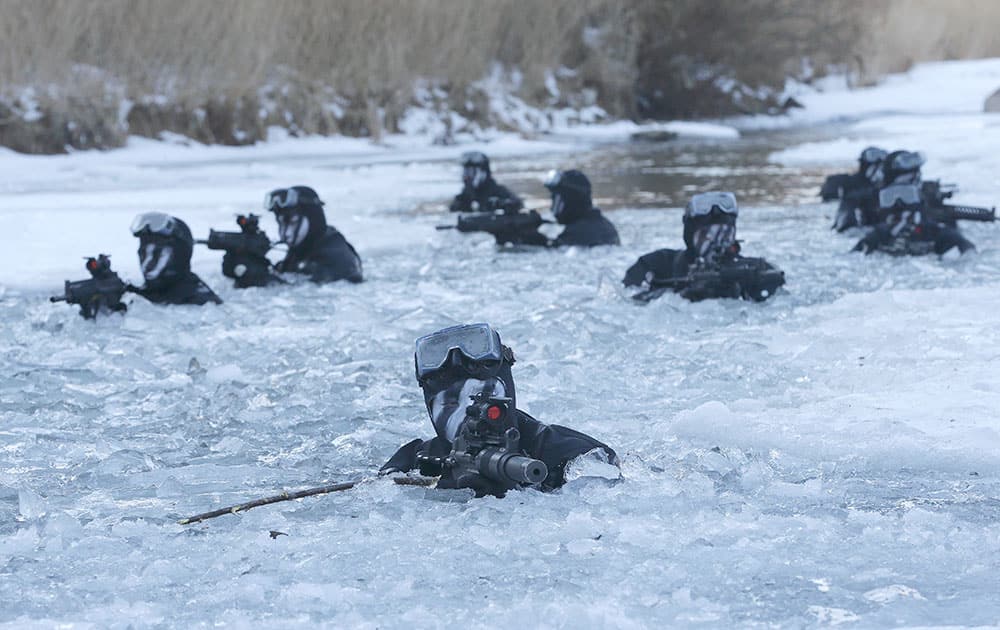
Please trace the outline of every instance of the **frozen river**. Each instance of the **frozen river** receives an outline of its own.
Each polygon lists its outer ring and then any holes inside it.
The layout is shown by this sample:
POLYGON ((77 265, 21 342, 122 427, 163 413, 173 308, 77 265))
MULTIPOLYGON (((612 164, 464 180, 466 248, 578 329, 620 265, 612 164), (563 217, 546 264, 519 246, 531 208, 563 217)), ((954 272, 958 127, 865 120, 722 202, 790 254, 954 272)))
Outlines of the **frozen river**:
MULTIPOLYGON (((822 175, 849 166, 854 154, 843 150, 824 160, 772 160, 774 153, 795 144, 834 142, 830 130, 750 132, 739 139, 593 147, 555 143, 497 148, 494 170, 538 208, 546 203, 540 181, 549 168, 582 165, 622 236, 621 248, 528 252, 497 251, 490 237, 433 230, 451 219, 436 205, 457 191, 456 149, 393 158, 386 150, 343 156, 302 140, 281 151, 156 148, 39 159, 3 155, 0 301, 0 625, 10 628, 159 626, 501 627, 828 626, 988 625, 1000 623, 1000 433, 997 428, 1000 231, 989 223, 965 226, 980 253, 960 260, 849 255, 856 236, 831 233, 833 206, 813 203, 822 175), (513 348, 520 406, 541 420, 583 430, 615 447, 624 459, 624 481, 580 479, 551 494, 527 491, 483 501, 377 480, 352 491, 273 506, 182 528, 176 518, 260 496, 369 475, 405 441, 432 433, 412 371, 413 339, 442 326, 491 321, 513 348), (234 290, 221 275, 216 252, 197 251, 193 267, 226 301, 221 307, 157 307, 135 298, 126 316, 90 322, 44 299, 67 278, 83 278, 81 256, 107 252, 124 278, 140 278, 128 221, 138 212, 157 209, 179 215, 199 234, 229 226, 235 212, 256 209, 266 189, 311 184, 327 202, 328 217, 357 247, 365 262, 365 284, 234 290), (786 289, 764 304, 724 301, 690 304, 672 295, 642 308, 629 302, 617 282, 640 253, 681 243, 680 207, 692 191, 732 188, 744 204, 738 229, 747 255, 764 256, 787 272, 786 289)), ((957 171, 968 179, 994 177, 974 162, 957 171)), ((874 134, 846 126, 837 132, 862 143, 874 134)))

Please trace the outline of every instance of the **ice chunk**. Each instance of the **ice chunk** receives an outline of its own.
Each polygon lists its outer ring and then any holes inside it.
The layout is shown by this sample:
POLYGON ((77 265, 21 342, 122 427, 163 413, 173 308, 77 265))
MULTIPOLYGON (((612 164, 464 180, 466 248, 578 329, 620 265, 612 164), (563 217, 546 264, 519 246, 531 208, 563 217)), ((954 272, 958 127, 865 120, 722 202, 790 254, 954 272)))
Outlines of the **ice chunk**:
POLYGON ((47 513, 48 508, 47 501, 39 494, 27 488, 21 488, 18 493, 18 497, 19 513, 22 518, 30 520, 42 517, 47 513))
POLYGON ((583 478, 597 478, 609 480, 617 480, 621 478, 622 473, 619 467, 609 462, 607 454, 603 449, 597 448, 577 457, 567 463, 564 472, 566 483, 583 478))

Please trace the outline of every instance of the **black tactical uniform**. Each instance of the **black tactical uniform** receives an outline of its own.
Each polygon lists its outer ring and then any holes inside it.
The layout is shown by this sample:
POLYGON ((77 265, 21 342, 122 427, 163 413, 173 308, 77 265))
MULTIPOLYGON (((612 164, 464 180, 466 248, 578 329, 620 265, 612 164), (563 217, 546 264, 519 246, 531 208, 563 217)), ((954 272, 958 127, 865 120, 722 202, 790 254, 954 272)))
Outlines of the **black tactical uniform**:
POLYGON ((552 212, 557 222, 565 226, 563 232, 547 244, 552 247, 569 246, 579 246, 620 245, 620 240, 616 228, 602 213, 599 209, 593 206, 591 185, 589 179, 581 172, 577 170, 551 173, 545 184, 552 196, 552 212))
POLYGON ((940 256, 954 248, 963 254, 976 248, 957 228, 935 219, 927 210, 927 204, 920 186, 919 178, 897 177, 895 181, 903 181, 885 187, 879 192, 880 221, 870 232, 855 245, 854 250, 869 253, 880 251, 894 255, 922 255, 934 253, 940 256))
MULTIPOLYGON (((499 335, 484 323, 449 328, 418 339, 415 360, 419 383, 424 393, 426 406, 436 433, 434 438, 427 440, 416 439, 402 446, 382 468, 381 472, 404 472, 418 468, 420 456, 445 457, 452 451, 454 439, 461 433, 470 396, 479 393, 508 397, 516 419, 516 426, 520 433, 520 451, 527 456, 546 463, 548 474, 539 486, 544 489, 554 489, 564 484, 567 464, 576 458, 592 452, 608 465, 619 466, 618 458, 613 449, 592 437, 562 426, 544 424, 516 408, 516 395, 511 370, 514 358, 510 349, 500 343, 499 335), (477 332, 487 335, 492 349, 486 352, 470 351, 460 337, 477 332), (424 358, 425 354, 442 359, 433 358, 429 368, 424 358), (424 347, 437 345, 435 350, 425 352, 424 347), (476 358, 470 357, 468 353, 477 354, 476 358)), ((478 475, 456 477, 446 470, 437 486, 442 488, 471 487, 479 494, 503 494, 504 488, 478 475)))
POLYGON ((338 230, 327 225, 322 202, 314 190, 304 186, 297 186, 285 189, 278 189, 268 194, 265 201, 266 207, 276 214, 281 240, 289 246, 286 258, 275 266, 279 271, 306 274, 313 282, 322 283, 343 280, 358 283, 363 280, 361 260, 354 248, 338 230))
POLYGON ((844 176, 840 183, 839 193, 840 201, 833 227, 839 233, 853 227, 873 225, 878 222, 878 190, 883 184, 884 173, 882 169, 883 161, 887 155, 885 151, 876 147, 868 147, 860 154, 858 172, 844 176))
POLYGON ((695 195, 687 205, 683 219, 685 250, 661 249, 642 256, 627 271, 623 280, 624 286, 642 286, 648 289, 640 299, 647 301, 671 289, 693 301, 714 298, 739 298, 756 301, 767 299, 784 283, 783 273, 762 259, 742 257, 736 237, 736 223, 738 207, 734 194, 726 192, 710 192, 695 195), (748 267, 750 272, 740 270, 748 267))
POLYGON ((140 239, 139 255, 140 265, 145 281, 144 286, 132 290, 149 301, 159 304, 185 304, 202 305, 210 302, 219 304, 223 301, 189 268, 194 244, 192 235, 187 225, 179 219, 162 213, 146 213, 136 217, 132 225, 133 234, 140 239))
POLYGON ((507 188, 497 183, 492 176, 489 161, 486 155, 480 152, 468 152, 462 155, 463 177, 463 189, 454 199, 448 208, 453 212, 489 212, 502 211, 510 213, 517 212, 523 208, 523 201, 507 188))

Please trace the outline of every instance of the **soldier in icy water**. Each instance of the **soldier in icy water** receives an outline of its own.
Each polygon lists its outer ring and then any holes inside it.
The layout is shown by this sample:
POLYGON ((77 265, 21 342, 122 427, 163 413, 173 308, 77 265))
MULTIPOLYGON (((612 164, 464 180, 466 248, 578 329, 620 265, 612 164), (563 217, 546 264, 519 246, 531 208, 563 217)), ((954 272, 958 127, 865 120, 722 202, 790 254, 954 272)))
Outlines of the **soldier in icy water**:
POLYGON ((465 152, 461 157, 463 188, 450 204, 449 209, 453 212, 492 212, 501 211, 514 214, 523 208, 522 200, 507 188, 496 182, 492 175, 489 161, 486 155, 477 151, 465 152))
POLYGON ((327 224, 322 202, 314 190, 305 186, 294 186, 289 188, 276 189, 266 195, 264 204, 265 209, 275 213, 281 241, 287 244, 288 250, 286 257, 274 267, 280 272, 305 274, 313 282, 322 283, 345 280, 355 283, 363 281, 361 260, 354 248, 338 230, 327 224))
POLYGON ((840 199, 840 204, 838 208, 833 227, 838 232, 843 232, 852 227, 875 225, 878 221, 878 190, 884 184, 883 161, 889 153, 877 147, 868 147, 859 156, 859 167, 856 173, 829 177, 822 193, 824 200, 835 197, 827 197, 835 192, 840 199), (828 190, 836 178, 840 178, 835 191, 828 190))
POLYGON ((895 151, 887 156, 883 163, 885 185, 877 194, 879 213, 877 222, 872 230, 854 246, 854 250, 869 253, 880 251, 894 255, 921 255, 934 253, 940 256, 952 250, 960 254, 975 250, 974 246, 957 228, 956 219, 965 218, 980 220, 974 212, 972 216, 966 216, 965 211, 985 213, 985 220, 993 220, 993 213, 978 208, 946 206, 941 203, 943 199, 932 194, 938 189, 937 182, 922 182, 921 169, 925 159, 919 152, 895 151))
POLYGON ((694 195, 686 206, 683 221, 685 250, 661 249, 642 256, 627 271, 623 280, 624 286, 641 286, 646 290, 632 297, 645 302, 658 297, 668 291, 673 291, 692 301, 714 298, 739 298, 747 300, 760 301, 767 299, 785 282, 783 273, 762 258, 742 257, 739 243, 736 239, 737 201, 734 193, 713 191, 694 195))
POLYGON ((598 471, 594 476, 617 478, 619 462, 614 450, 594 438, 562 426, 543 424, 517 408, 515 388, 510 368, 515 361, 512 350, 501 343, 500 335, 489 324, 472 324, 447 328, 416 340, 415 371, 436 436, 429 440, 416 439, 402 446, 382 468, 380 473, 403 472, 418 469, 426 476, 440 476, 438 488, 472 488, 478 496, 502 496, 510 489, 532 486, 548 491, 565 484, 568 464, 575 469, 598 471))
POLYGON ((553 240, 546 244, 550 246, 581 246, 616 245, 620 244, 619 236, 615 227, 593 204, 591 182, 580 170, 552 171, 544 184, 551 194, 551 212, 558 223, 565 226, 564 230, 553 240))
POLYGON ((137 215, 131 226, 132 233, 139 238, 140 245, 138 252, 141 270, 144 278, 144 286, 130 289, 155 304, 183 304, 202 305, 210 302, 220 304, 222 300, 195 274, 189 269, 194 242, 191 231, 181 219, 161 213, 154 212, 137 215))
POLYGON ((618 245, 620 241, 616 228, 593 204, 590 180, 579 170, 552 171, 544 184, 551 194, 552 203, 551 210, 556 222, 565 226, 564 231, 552 240, 537 230, 545 222, 537 211, 533 210, 527 213, 507 212, 490 215, 460 217, 455 228, 461 232, 486 232, 493 235, 498 245, 511 244, 550 247, 575 246, 588 247, 604 245, 618 245))

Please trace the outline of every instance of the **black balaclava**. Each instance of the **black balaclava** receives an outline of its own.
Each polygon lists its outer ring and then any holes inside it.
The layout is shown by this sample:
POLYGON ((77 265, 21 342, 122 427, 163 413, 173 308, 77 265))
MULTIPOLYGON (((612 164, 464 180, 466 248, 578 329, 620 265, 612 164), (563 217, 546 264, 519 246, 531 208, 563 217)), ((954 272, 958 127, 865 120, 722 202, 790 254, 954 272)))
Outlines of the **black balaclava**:
POLYGON ((417 382, 423 391, 427 410, 438 437, 449 442, 453 441, 465 417, 466 407, 472 403, 471 396, 481 392, 496 396, 504 396, 511 399, 511 407, 516 409, 516 392, 511 370, 514 359, 512 351, 503 345, 504 359, 497 364, 472 364, 460 354, 459 350, 453 350, 445 367, 417 382))
POLYGON ((884 181, 883 162, 888 154, 886 151, 878 147, 870 146, 863 150, 859 157, 859 174, 866 178, 870 183, 876 187, 880 187, 884 181))
MULTIPOLYGON (((295 205, 286 207, 274 206, 268 209, 275 213, 279 228, 279 236, 281 241, 287 243, 289 256, 295 258, 301 258, 308 252, 322 239, 326 232, 327 226, 322 202, 314 190, 305 186, 295 186, 287 190, 296 192, 298 201, 295 205)), ((274 195, 281 191, 273 191, 270 195, 274 195)))
POLYGON ((483 187, 489 180, 491 176, 490 164, 486 155, 478 151, 474 151, 463 154, 462 158, 463 174, 463 183, 466 188, 470 190, 477 191, 483 187))
POLYGON ((738 206, 734 194, 718 191, 712 191, 693 196, 687 205, 683 216, 684 240, 689 256, 711 261, 725 252, 733 252, 736 246, 736 224, 738 213, 738 206), (709 213, 694 211, 699 202, 713 205, 709 213), (731 206, 727 213, 720 204, 731 206))
POLYGON ((593 207, 591 185, 588 178, 579 170, 569 170, 562 172, 558 172, 551 175, 545 185, 550 191, 552 196, 552 212, 557 222, 563 225, 573 223, 592 211, 593 207))
POLYGON ((190 263, 193 251, 193 238, 190 230, 184 222, 174 217, 170 217, 172 222, 169 234, 152 233, 147 230, 136 234, 140 243, 138 251, 140 266, 147 289, 158 290, 165 289, 190 272, 190 263))
POLYGON ((882 164, 882 170, 884 174, 884 186, 895 184, 919 184, 921 180, 921 167, 925 161, 921 153, 901 150, 890 153, 884 160, 882 164))

